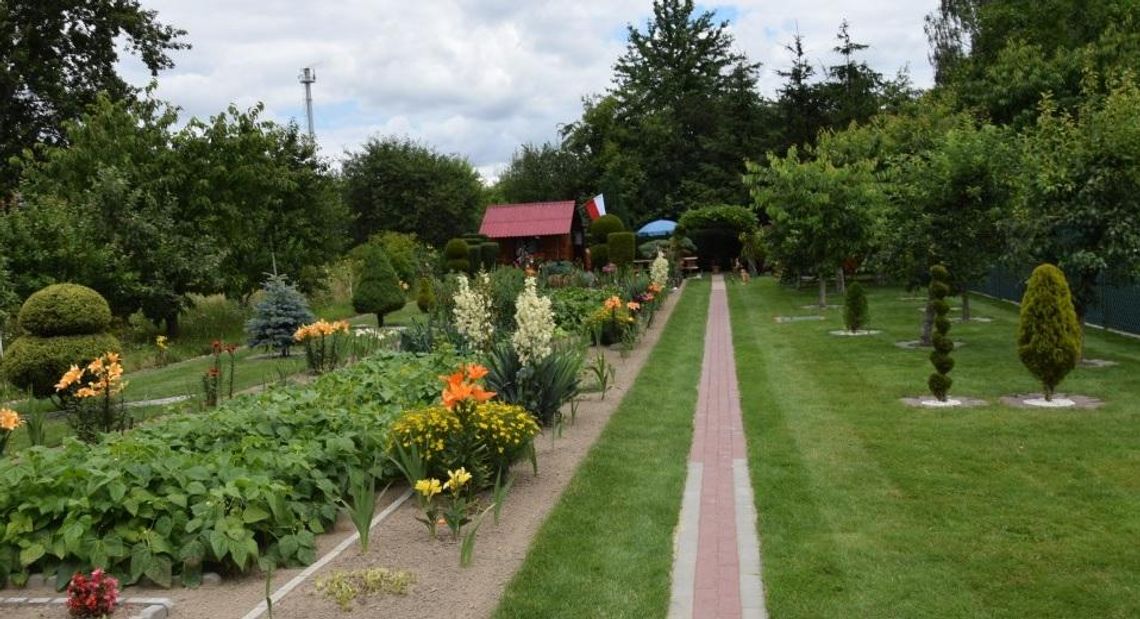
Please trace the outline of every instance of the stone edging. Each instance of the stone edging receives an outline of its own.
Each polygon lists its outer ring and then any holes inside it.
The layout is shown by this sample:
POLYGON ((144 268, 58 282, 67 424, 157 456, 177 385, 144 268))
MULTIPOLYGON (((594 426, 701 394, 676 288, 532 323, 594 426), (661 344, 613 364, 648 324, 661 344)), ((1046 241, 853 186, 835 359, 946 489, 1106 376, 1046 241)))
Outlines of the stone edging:
MULTIPOLYGON (((138 613, 129 617, 128 619, 167 619, 174 602, 170 598, 136 597, 120 599, 119 605, 134 605, 143 606, 142 610, 138 613)), ((66 597, 8 597, 0 599, 0 606, 58 605, 63 606, 67 601, 66 597)))

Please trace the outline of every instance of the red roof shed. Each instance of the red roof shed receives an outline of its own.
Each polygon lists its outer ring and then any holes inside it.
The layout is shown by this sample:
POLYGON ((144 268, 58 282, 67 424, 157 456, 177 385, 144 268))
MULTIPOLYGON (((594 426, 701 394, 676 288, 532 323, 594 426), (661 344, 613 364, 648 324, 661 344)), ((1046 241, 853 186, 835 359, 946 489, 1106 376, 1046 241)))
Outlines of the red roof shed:
POLYGON ((541 259, 554 260, 572 260, 580 257, 584 248, 583 226, 577 213, 575 200, 566 201, 489 205, 486 210, 479 233, 500 242, 502 253, 501 258, 508 262, 516 260, 525 254, 541 259))

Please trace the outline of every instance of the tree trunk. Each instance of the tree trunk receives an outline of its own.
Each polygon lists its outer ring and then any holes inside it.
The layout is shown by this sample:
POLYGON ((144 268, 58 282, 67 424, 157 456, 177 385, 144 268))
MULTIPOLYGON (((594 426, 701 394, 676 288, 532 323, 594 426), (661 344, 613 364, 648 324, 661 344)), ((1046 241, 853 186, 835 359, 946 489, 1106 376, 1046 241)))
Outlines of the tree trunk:
POLYGON ((846 290, 845 279, 845 273, 842 267, 838 267, 836 271, 837 293, 841 294, 845 294, 846 290))
POLYGON ((932 306, 929 302, 925 309, 920 336, 920 345, 925 346, 932 346, 932 332, 935 315, 932 306))
POLYGON ((383 327, 384 325, 384 314, 380 313, 377 313, 378 327, 383 327))
POLYGON ((967 322, 971 319, 971 315, 969 299, 969 292, 963 287, 961 294, 961 321, 967 322))
POLYGON ((165 329, 166 337, 172 340, 178 336, 180 330, 179 319, 179 313, 176 311, 164 317, 165 329))
POLYGON ((826 296, 826 277, 821 274, 818 276, 819 282, 819 307, 822 309, 826 308, 827 303, 826 296))

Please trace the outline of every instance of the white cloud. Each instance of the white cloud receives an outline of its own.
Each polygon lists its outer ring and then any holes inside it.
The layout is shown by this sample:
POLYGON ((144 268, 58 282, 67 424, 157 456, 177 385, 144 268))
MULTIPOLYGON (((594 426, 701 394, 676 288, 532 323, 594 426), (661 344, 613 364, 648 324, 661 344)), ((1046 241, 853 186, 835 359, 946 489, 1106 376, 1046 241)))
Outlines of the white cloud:
MULTIPOLYGON (((232 102, 244 108, 263 100, 270 118, 303 122, 302 89, 296 78, 302 66, 313 66, 319 75, 313 91, 318 139, 325 154, 338 159, 345 149, 355 149, 370 136, 394 134, 420 140, 444 152, 463 154, 488 177, 505 162, 520 143, 553 140, 558 125, 578 118, 581 98, 609 87, 612 65, 625 47, 616 33, 628 22, 639 26, 652 11, 649 0, 534 0, 424 0, 418 3, 389 0, 342 0, 335 2, 304 2, 297 0, 142 0, 144 8, 158 10, 160 21, 185 29, 193 49, 175 54, 176 67, 159 75, 159 95, 198 117, 218 113, 232 102)), ((774 71, 789 64, 784 48, 797 28, 804 35, 810 56, 827 64, 840 20, 849 19, 854 40, 872 45, 864 58, 887 75, 908 63, 919 86, 931 83, 921 18, 936 5, 936 0, 844 2, 840 0, 802 0, 796 3, 747 0, 707 5, 732 9, 738 46, 764 65, 761 88, 770 95, 780 82, 774 71)), ((122 63, 128 78, 141 85, 150 80, 136 60, 122 63)))

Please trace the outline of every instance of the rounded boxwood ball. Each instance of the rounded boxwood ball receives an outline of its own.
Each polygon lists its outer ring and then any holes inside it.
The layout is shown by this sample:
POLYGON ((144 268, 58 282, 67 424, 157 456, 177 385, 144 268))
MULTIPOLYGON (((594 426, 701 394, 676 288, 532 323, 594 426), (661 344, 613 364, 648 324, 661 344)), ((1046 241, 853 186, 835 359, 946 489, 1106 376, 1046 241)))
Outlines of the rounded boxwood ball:
POLYGON ((106 300, 97 292, 85 286, 66 283, 50 285, 30 295, 21 308, 18 317, 20 325, 26 332, 42 337, 93 334, 104 332, 109 329, 112 317, 110 308, 106 300))
POLYGON ((119 341, 112 335, 105 333, 46 337, 27 335, 14 341, 4 358, 2 366, 5 375, 11 383, 22 390, 31 389, 35 397, 46 397, 55 393, 54 386, 71 365, 83 366, 106 352, 119 352, 121 348, 119 341))

